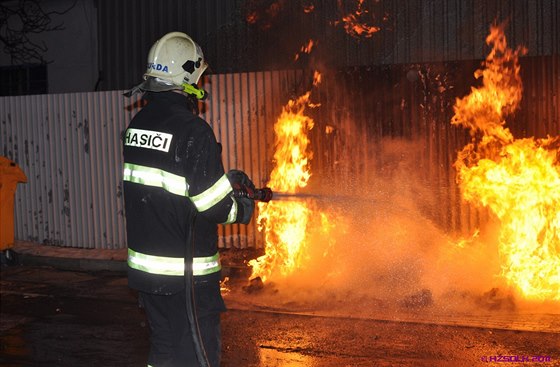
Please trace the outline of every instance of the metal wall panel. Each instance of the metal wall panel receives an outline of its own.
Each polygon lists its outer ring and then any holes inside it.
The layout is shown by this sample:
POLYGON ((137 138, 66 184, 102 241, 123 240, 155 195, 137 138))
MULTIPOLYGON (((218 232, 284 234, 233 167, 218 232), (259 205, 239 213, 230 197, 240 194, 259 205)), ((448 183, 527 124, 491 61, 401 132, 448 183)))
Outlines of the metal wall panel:
POLYGON ((364 0, 361 9, 368 11, 358 19, 368 25, 380 26, 380 30, 370 38, 349 36, 345 31, 341 21, 343 16, 357 12, 359 1, 321 0, 290 1, 234 0, 119 0, 97 0, 98 7, 100 68, 102 72, 101 90, 127 89, 136 83, 144 71, 148 51, 155 40, 167 32, 180 30, 189 34, 201 45, 213 73, 231 73, 270 70, 303 69, 342 70, 351 66, 364 66, 439 62, 484 59, 489 50, 485 42, 490 25, 496 22, 508 22, 505 30, 509 45, 528 47, 529 56, 560 55, 560 2, 555 0, 364 0), (310 39, 317 41, 310 55, 303 55, 295 62, 295 56, 310 39), (304 6, 314 5, 313 12, 304 13, 304 6), (254 15, 255 21, 248 21, 249 15, 254 15))
POLYGON ((245 44, 246 40, 231 33, 231 23, 236 18, 238 0, 188 0, 121 0, 117 1, 107 0, 97 0, 100 69, 101 79, 97 90, 127 89, 137 84, 145 70, 148 52, 153 43, 167 32, 178 31, 187 33, 201 45, 215 73, 223 73, 229 71, 219 65, 235 63, 231 51, 237 45, 245 44), (217 59, 222 60, 218 64, 217 59))

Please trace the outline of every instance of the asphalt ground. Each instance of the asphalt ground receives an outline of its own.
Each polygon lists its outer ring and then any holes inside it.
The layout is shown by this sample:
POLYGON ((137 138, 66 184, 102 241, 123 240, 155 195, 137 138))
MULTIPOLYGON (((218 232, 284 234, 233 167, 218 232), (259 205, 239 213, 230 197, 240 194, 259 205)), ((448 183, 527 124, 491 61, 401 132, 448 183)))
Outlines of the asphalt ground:
MULTIPOLYGON (((222 367, 266 367, 437 366, 560 366, 560 314, 530 315, 495 313, 457 317, 437 317, 425 312, 404 313, 350 312, 334 305, 314 305, 285 302, 276 293, 247 292, 247 281, 243 272, 230 264, 224 267, 230 278, 224 297, 229 310, 222 316, 223 342, 222 367)), ((31 254, 20 247, 16 260, 10 265, 3 265, 0 271, 0 366, 145 366, 149 338, 144 314, 137 304, 136 294, 128 288, 121 257, 89 259, 77 254, 64 256, 37 252, 31 254)))

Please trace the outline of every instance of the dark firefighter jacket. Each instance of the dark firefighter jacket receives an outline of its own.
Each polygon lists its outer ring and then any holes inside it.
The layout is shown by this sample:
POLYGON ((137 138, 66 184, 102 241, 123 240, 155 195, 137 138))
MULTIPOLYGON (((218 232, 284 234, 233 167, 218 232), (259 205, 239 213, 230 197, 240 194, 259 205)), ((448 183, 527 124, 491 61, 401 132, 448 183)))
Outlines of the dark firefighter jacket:
POLYGON ((149 102, 133 119, 123 135, 124 170, 123 174, 128 246, 129 287, 152 294, 172 294, 184 290, 184 266, 185 246, 192 246, 189 239, 195 216, 193 273, 196 284, 212 283, 218 284, 221 269, 217 246, 217 223, 233 223, 243 216, 243 208, 231 197, 232 187, 225 174, 221 158, 221 149, 210 126, 189 109, 186 96, 172 92, 147 93, 145 97, 149 102))

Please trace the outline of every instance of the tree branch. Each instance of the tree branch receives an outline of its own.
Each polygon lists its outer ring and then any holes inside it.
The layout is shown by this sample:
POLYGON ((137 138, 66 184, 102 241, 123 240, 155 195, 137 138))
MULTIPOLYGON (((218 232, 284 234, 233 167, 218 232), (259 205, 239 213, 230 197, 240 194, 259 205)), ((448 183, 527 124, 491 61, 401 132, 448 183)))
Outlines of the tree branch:
POLYGON ((52 25, 52 15, 62 15, 67 13, 76 6, 77 0, 68 8, 62 11, 52 11, 46 12, 41 6, 39 0, 21 0, 15 5, 9 6, 0 4, 0 39, 4 52, 10 55, 12 65, 32 63, 49 63, 43 56, 48 50, 47 45, 42 41, 40 42, 31 40, 31 35, 45 32, 65 30, 63 23, 52 25))

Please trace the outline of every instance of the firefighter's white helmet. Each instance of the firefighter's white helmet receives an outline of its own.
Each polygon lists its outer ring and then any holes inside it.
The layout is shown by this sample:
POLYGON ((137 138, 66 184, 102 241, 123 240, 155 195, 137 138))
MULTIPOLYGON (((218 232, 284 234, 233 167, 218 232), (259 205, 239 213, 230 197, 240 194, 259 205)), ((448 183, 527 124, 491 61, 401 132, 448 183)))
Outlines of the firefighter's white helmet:
POLYGON ((129 97, 137 93, 148 91, 157 92, 176 90, 180 90, 201 100, 207 98, 207 92, 197 86, 201 76, 207 68, 201 48, 187 34, 180 32, 172 32, 165 35, 155 42, 151 48, 148 55, 148 65, 143 77, 144 81, 124 94, 129 97))
POLYGON ((201 76, 207 67, 202 50, 189 36, 181 32, 171 32, 156 41, 149 51, 147 69, 144 75, 145 79, 152 77, 169 82, 177 86, 181 86, 186 83, 191 85, 197 84, 201 76))

